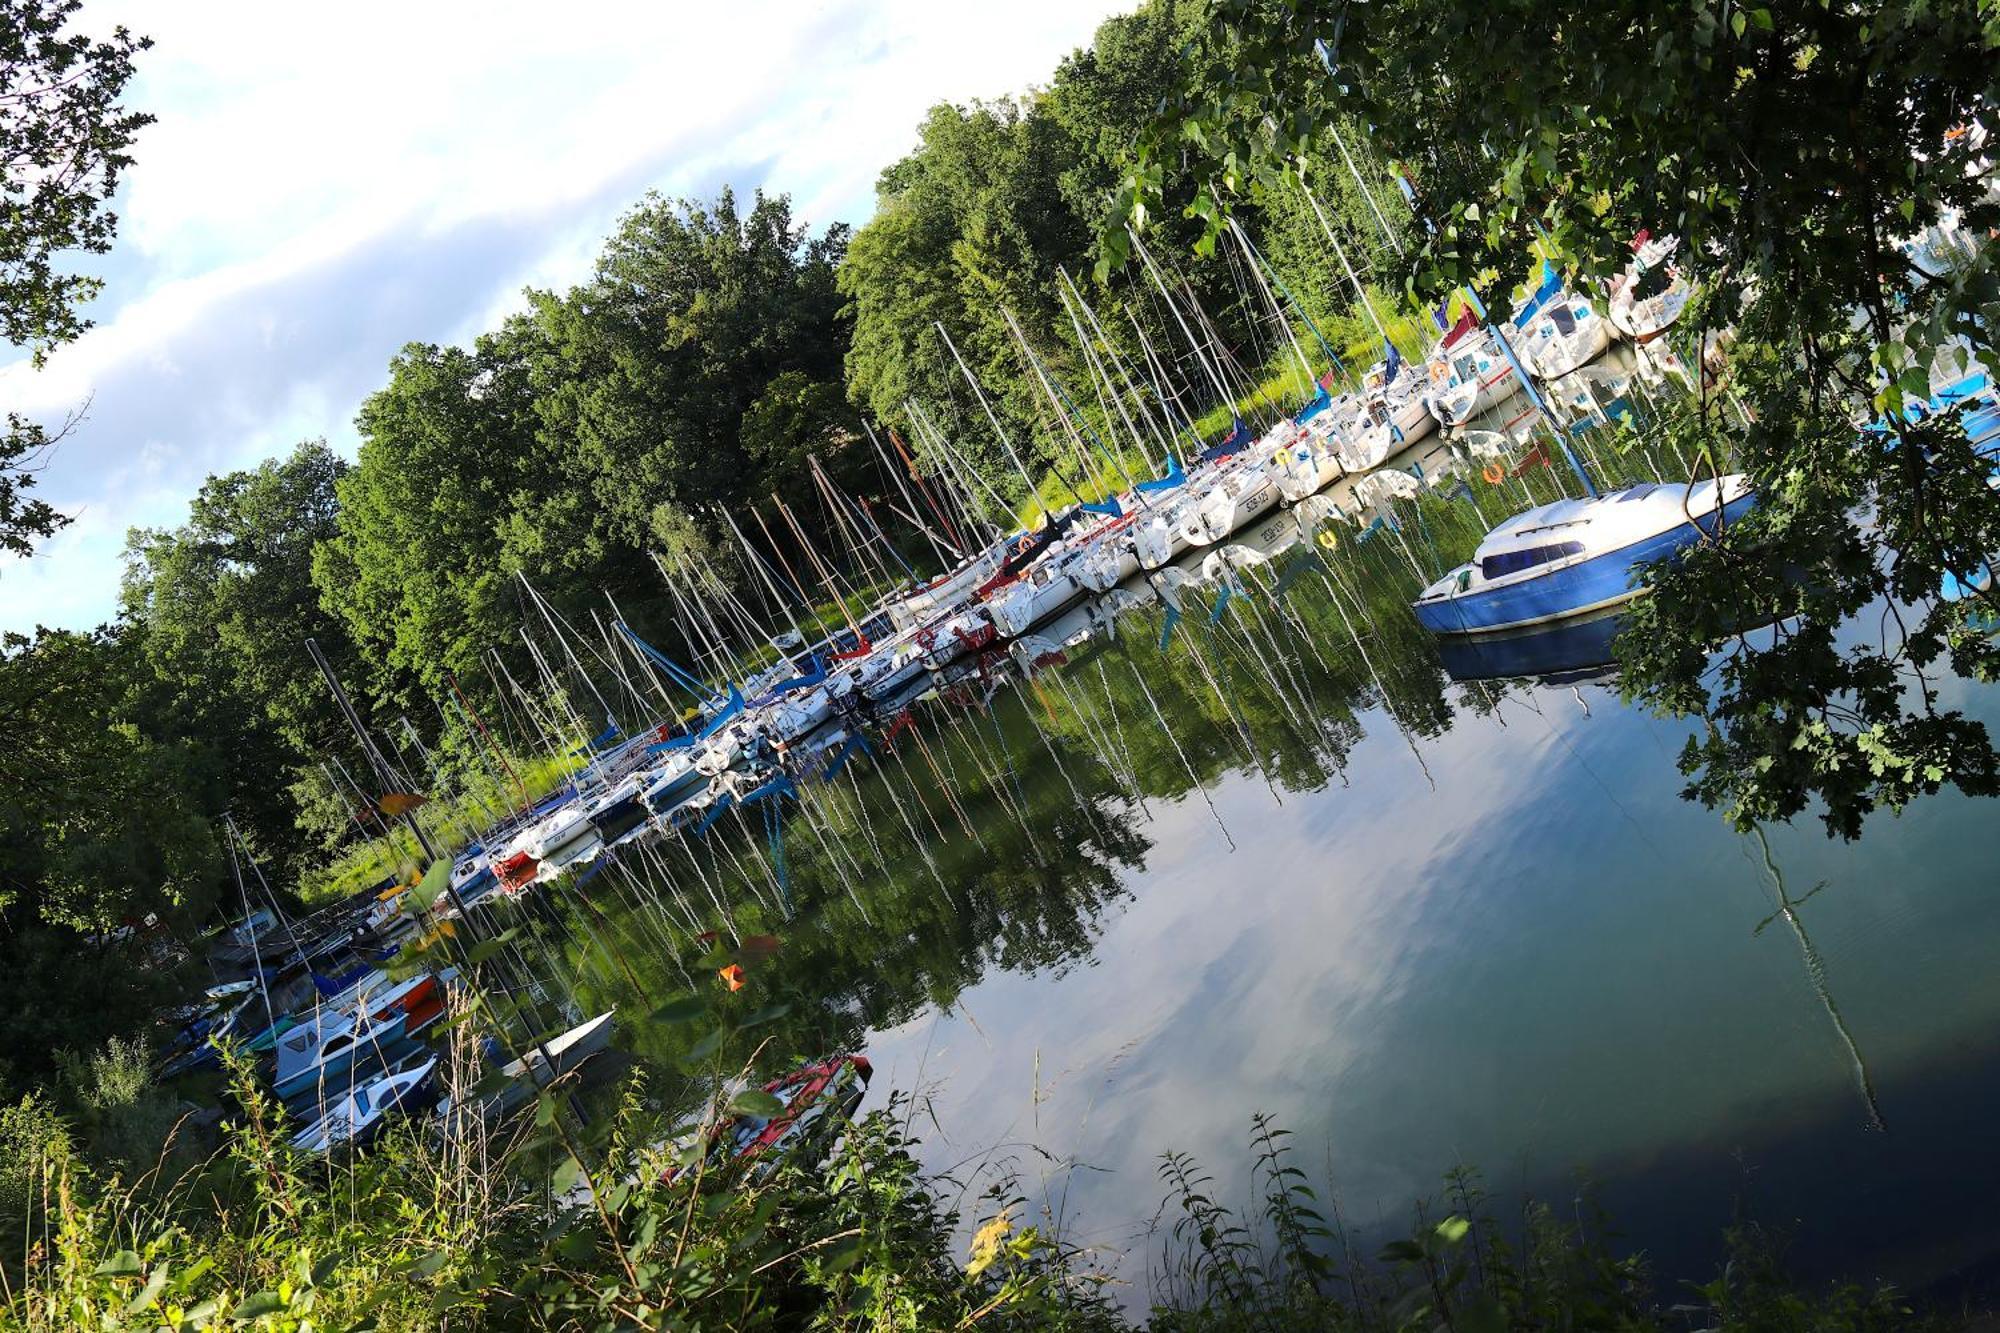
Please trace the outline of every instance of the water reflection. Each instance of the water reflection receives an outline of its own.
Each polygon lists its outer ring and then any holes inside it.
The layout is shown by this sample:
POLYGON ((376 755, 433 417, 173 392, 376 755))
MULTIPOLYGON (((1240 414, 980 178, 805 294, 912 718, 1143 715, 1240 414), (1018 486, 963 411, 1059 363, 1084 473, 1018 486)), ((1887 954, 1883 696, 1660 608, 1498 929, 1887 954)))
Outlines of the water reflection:
MULTIPOLYGON (((829 736, 792 758, 797 798, 729 811, 713 828, 627 842, 578 889, 502 909, 524 919, 520 966, 580 1013, 619 1006, 626 1043, 670 1100, 705 1031, 645 1018, 677 993, 700 992, 743 1021, 769 1012, 728 1055, 783 1062, 866 1048, 883 1087, 923 1088, 937 1117, 933 1166, 986 1162, 996 1145, 1021 1144, 1092 1167, 1061 1186, 1082 1240, 1122 1254, 1154 1206, 1157 1155, 1189 1150, 1230 1180, 1252 1109, 1274 1112, 1320 1158, 1350 1213, 1391 1227, 1453 1162, 1478 1162, 1496 1187, 1558 1192, 1578 1167, 1611 1181, 1621 1225, 1674 1271, 1701 1272, 1749 1158, 1778 1207, 1840 1218, 1897 1172, 1929 1181, 1971 1112, 1928 1102, 1929 1072, 2000 1022, 2000 985, 1980 946, 2000 924, 1981 848, 1991 833, 1979 806, 1943 797, 1849 848, 1782 831, 1758 835, 1766 884, 1804 962, 1810 999, 1745 910, 1743 844, 1680 795, 1674 762, 1686 731, 1625 710, 1602 684, 1616 618, 1440 647, 1407 613, 1410 594, 1476 543, 1491 517, 1553 479, 1533 474, 1483 492, 1438 444, 1377 497, 1341 488, 1095 601, 903 698, 862 737, 829 736), (1842 1136, 1860 1120, 1882 1129, 1876 1081, 1893 1090, 1898 1120, 1942 1137, 1842 1136), (745 990, 723 995, 703 956, 718 941, 746 958, 745 990), (1807 1133, 1841 1155, 1837 1171, 1786 1146, 1807 1133), (1586 708, 1557 704, 1520 680, 1569 684, 1586 708), (1791 897, 1777 849, 1798 882, 1854 886, 1791 897)), ((1923 1232, 1942 1185, 1896 1206, 1905 1237, 1923 1232)), ((1983 693, 1949 703, 1993 713, 1983 693)))
POLYGON ((1491 635, 1457 636, 1440 640, 1438 646, 1444 668, 1455 681, 1466 682, 1522 678, 1560 684, 1578 683, 1608 677, 1615 669, 1613 642, 1625 623, 1616 611, 1532 629, 1491 635))
POLYGON ((1798 914, 1798 908, 1828 886, 1823 879, 1798 899, 1792 899, 1785 878, 1772 854, 1768 838, 1760 826, 1752 831, 1770 887, 1776 897, 1775 911, 1757 924, 1755 931, 1760 934, 1774 919, 1784 922, 1797 943, 1809 983, 1851 1061, 1857 1087, 1865 1108, 1869 1129, 1886 1130, 1869 1068, 1831 993, 1826 966, 1798 914))

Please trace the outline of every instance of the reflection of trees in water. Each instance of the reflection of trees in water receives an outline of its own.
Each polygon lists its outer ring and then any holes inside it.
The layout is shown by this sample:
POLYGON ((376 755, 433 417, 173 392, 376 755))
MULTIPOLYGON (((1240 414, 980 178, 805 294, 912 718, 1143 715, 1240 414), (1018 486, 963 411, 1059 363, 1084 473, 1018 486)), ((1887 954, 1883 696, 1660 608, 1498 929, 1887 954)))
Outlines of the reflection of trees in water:
POLYGON ((579 888, 565 882, 544 891, 554 908, 520 946, 529 974, 547 977, 582 1012, 619 1006, 631 1050, 661 1063, 679 1062, 705 1029, 646 1021, 669 997, 695 990, 737 1017, 779 1003, 789 1011, 755 1030, 771 1062, 856 1046, 869 1030, 905 1023, 931 1004, 948 1008, 989 970, 1060 972, 1091 953, 1105 912, 1123 892, 1119 872, 1144 864, 1154 803, 1177 801, 1236 772, 1257 774, 1273 795, 1324 788, 1343 772, 1369 709, 1382 708, 1411 743, 1449 728, 1453 714, 1432 643, 1408 611, 1417 548, 1402 540, 1350 544, 1324 554, 1305 546, 1239 582, 1216 614, 1191 601, 1164 646, 1165 610, 1155 605, 1122 618, 1114 635, 974 709, 933 697, 914 708, 908 727, 834 776, 805 782, 801 799, 785 802, 776 839, 761 808, 728 814, 706 835, 685 833, 627 846, 579 888), (707 931, 728 946, 771 935, 778 947, 750 961, 744 993, 727 995, 703 958, 707 931))
MULTIPOLYGON (((725 997, 724 1012, 788 1003, 789 1013, 756 1033, 771 1040, 771 1059, 856 1047, 867 1030, 902 1023, 930 1004, 948 1006, 991 967, 1020 971, 1060 968, 1089 953, 1105 909, 1121 892, 1117 868, 1140 864, 1148 845, 1109 771, 1084 753, 1044 754, 1030 721, 1015 707, 1001 735, 982 735, 987 719, 933 712, 857 772, 809 788, 804 802, 786 805, 781 855, 765 840, 755 812, 740 829, 721 822, 709 836, 680 835, 641 858, 626 855, 577 894, 556 890, 565 909, 558 952, 582 1008, 610 1006, 644 1015, 676 993, 716 991, 719 979, 696 968, 698 931, 714 931, 724 943, 775 935, 776 951, 751 963, 744 995, 725 997), (789 917, 772 879, 781 860, 789 917)), ((634 1050, 663 1063, 683 1056, 704 1032, 649 1024, 642 1018, 627 1029, 634 1050)))
POLYGON ((1811 940, 1796 909, 1826 886, 1824 880, 1797 899, 1791 898, 1784 877, 1773 856, 1763 828, 1751 826, 1771 888, 1776 896, 1776 911, 1757 925, 1756 934, 1773 920, 1782 920, 1792 933, 1799 948, 1809 983, 1846 1052, 1865 1110, 1870 1129, 1886 1130, 1871 1075, 1863 1056, 1832 995, 1824 962, 1811 940))

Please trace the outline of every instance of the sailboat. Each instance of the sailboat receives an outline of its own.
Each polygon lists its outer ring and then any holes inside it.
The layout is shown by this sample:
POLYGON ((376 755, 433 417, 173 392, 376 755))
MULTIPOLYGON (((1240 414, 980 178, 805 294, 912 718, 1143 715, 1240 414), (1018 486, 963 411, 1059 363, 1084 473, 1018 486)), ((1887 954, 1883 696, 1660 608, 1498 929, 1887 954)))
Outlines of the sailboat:
MULTIPOLYGON (((607 1048, 613 1031, 614 1011, 607 1011, 528 1048, 523 1055, 498 1070, 502 1082, 496 1090, 470 1100, 469 1111, 490 1121, 498 1119, 523 1105, 535 1092, 581 1066, 589 1058, 607 1048)), ((440 1119, 448 1118, 454 1107, 450 1098, 446 1098, 437 1109, 440 1119)))
POLYGON ((994 592, 987 601, 987 608, 996 628, 1007 638, 1017 636, 1066 609, 1086 594, 1086 588, 1071 567, 1072 560, 1060 559, 1040 561, 1024 575, 994 592))
POLYGON ((1276 505, 1281 500, 1278 485, 1267 467, 1240 456, 1220 465, 1220 472, 1215 481, 1195 498, 1191 508, 1183 512, 1179 529, 1190 545, 1211 545, 1226 538, 1238 528, 1252 521, 1276 505))
POLYGON ((1606 315, 1589 297, 1570 290, 1558 275, 1551 273, 1542 286, 1515 312, 1513 323, 1518 332, 1513 343, 1530 372, 1544 382, 1554 381, 1577 370, 1604 354, 1619 333, 1606 315))
POLYGON ((887 611, 893 625, 899 628, 918 628, 939 614, 961 604, 979 586, 994 576, 1008 553, 1005 543, 996 543, 965 560, 954 569, 916 587, 888 604, 887 611))
POLYGON ((339 996, 317 1007, 276 1043, 274 1086, 280 1098, 289 1101, 342 1079, 386 1056, 405 1038, 436 1021, 443 1013, 445 977, 424 973, 383 989, 384 974, 373 970, 339 996))
POLYGON ((1469 309, 1438 343, 1428 359, 1429 390, 1426 401, 1440 425, 1462 427, 1485 410, 1521 392, 1522 384, 1511 361, 1499 346, 1494 329, 1481 325, 1469 309))
POLYGON ((1607 313, 1612 323, 1622 332, 1641 344, 1659 337, 1679 319, 1692 295, 1692 286, 1672 261, 1678 247, 1678 237, 1649 238, 1643 231, 1634 248, 1634 259, 1627 269, 1611 282, 1607 313))
POLYGON ((1337 438, 1325 429, 1315 430, 1312 425, 1328 414, 1324 407, 1305 422, 1284 421, 1260 443, 1260 450, 1266 451, 1267 465, 1285 502, 1295 503, 1331 484, 1343 471, 1337 438))
POLYGON ((341 1145, 359 1145, 375 1135, 394 1114, 407 1111, 430 1093, 440 1063, 436 1055, 418 1050, 387 1071, 355 1086, 342 1098, 292 1138, 293 1146, 304 1151, 325 1153, 341 1145))
POLYGON ((683 747, 668 752, 662 763, 645 775, 640 799, 655 816, 665 817, 706 789, 711 776, 696 767, 694 751, 690 748, 683 747))
POLYGON ((1753 490, 1743 474, 1730 475, 1686 484, 1648 483, 1584 499, 1566 499, 1528 509, 1495 527, 1478 546, 1473 558, 1425 589, 1413 605, 1421 624, 1439 634, 1468 634, 1540 624, 1615 606, 1643 592, 1636 578, 1646 563, 1670 558, 1744 514, 1753 502, 1753 490))

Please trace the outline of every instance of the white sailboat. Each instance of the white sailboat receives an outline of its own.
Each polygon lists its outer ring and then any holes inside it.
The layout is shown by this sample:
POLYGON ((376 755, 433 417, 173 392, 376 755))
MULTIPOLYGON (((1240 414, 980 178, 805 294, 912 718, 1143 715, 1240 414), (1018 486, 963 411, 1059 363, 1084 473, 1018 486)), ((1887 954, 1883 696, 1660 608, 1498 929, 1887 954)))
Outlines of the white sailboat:
POLYGON ((1518 394, 1522 388, 1520 378, 1501 347, 1492 328, 1472 322, 1469 315, 1437 344, 1427 361, 1428 407, 1441 425, 1460 428, 1488 409, 1518 394))
POLYGON ((1512 343, 1530 372, 1543 382, 1555 381, 1581 368, 1605 353, 1619 332, 1591 298, 1559 286, 1552 291, 1546 288, 1517 312, 1515 322, 1518 333, 1512 343))
POLYGON ((1212 485, 1204 489, 1182 515, 1180 531, 1189 545, 1206 546, 1222 540, 1238 528, 1260 516, 1278 503, 1280 494, 1276 481, 1263 465, 1233 459, 1212 485))
POLYGON ((1679 319, 1693 294, 1692 285, 1672 260, 1678 248, 1678 238, 1670 236, 1643 240, 1636 246, 1634 260, 1610 285, 1607 313, 1612 323, 1627 336, 1642 344, 1659 337, 1679 319))

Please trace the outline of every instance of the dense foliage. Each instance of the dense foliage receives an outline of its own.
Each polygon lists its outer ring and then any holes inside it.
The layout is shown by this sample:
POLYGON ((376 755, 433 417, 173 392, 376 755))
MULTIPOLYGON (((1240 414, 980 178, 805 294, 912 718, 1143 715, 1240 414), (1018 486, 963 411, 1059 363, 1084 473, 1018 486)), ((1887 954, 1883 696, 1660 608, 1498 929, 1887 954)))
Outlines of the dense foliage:
MULTIPOLYGON (((90 325, 81 309, 102 285, 99 278, 72 270, 78 256, 108 252, 118 224, 108 207, 136 135, 153 117, 125 108, 119 101, 133 72, 133 56, 150 44, 121 27, 100 41, 72 27, 82 0, 6 0, 0 7, 0 342, 26 351, 38 367, 53 347, 71 341, 90 325)), ((49 536, 68 520, 58 510, 27 494, 61 431, 9 410, 0 431, 0 552, 28 555, 35 539, 49 536)))
MULTIPOLYGON (((467 348, 410 346, 392 364, 390 382, 360 409, 361 456, 339 488, 338 532, 321 547, 318 588, 372 667, 358 685, 424 713, 453 678, 490 703, 482 657, 514 642, 526 606, 515 577, 523 574, 570 614, 585 615, 608 594, 639 624, 677 644, 650 551, 668 546, 685 523, 716 537, 715 504, 747 509, 779 489, 798 500, 804 452, 837 453, 859 430, 836 389, 847 329, 833 281, 847 235, 839 225, 811 235, 782 198, 757 195, 746 212, 727 189, 711 205, 651 198, 630 213, 606 246, 589 281, 566 294, 528 292, 529 310, 467 348)), ((804 514, 810 532, 825 532, 815 513, 804 514)))
MULTIPOLYGON (((0 1110, 0 1211, 31 1239, 25 1257, 10 1254, 3 1316, 24 1329, 435 1329, 1050 1329, 1111 1332, 1140 1326, 1052 1213, 1005 1179, 979 1196, 970 1240, 960 1239, 948 1198, 960 1183, 917 1168, 910 1107, 898 1103, 851 1126, 823 1164, 792 1161, 769 1173, 697 1166, 656 1140, 637 1082, 586 1147, 591 1169, 562 1154, 555 1195, 486 1167, 490 1143, 469 1149, 402 1135, 332 1166, 288 1150, 253 1088, 214 1155, 130 1181, 104 1175, 51 1107, 32 1101, 0 1110)), ((1147 1289, 1123 1294, 1155 1330, 1320 1329, 1351 1333, 1568 1328, 1585 1329, 1813 1329, 1836 1333, 1950 1326, 1918 1315, 1890 1288, 1804 1291, 1785 1279, 1776 1239, 1748 1225, 1730 1235, 1731 1262, 1712 1283, 1658 1291, 1642 1260, 1616 1252, 1599 1217, 1570 1221, 1539 1203, 1496 1218, 1470 1172, 1454 1172, 1441 1199, 1416 1208, 1412 1231, 1369 1259, 1289 1154, 1286 1131, 1257 1116, 1251 1138, 1257 1158, 1249 1211, 1236 1212, 1197 1162, 1171 1153, 1160 1166, 1164 1198, 1147 1289)), ((553 1103, 538 1132, 550 1141, 580 1142, 553 1103)))
POLYGON ((126 688, 136 674, 134 641, 123 634, 44 631, 33 640, 10 635, 0 655, 0 964, 0 998, 11 1018, 0 1066, 31 1077, 46 1072, 60 1047, 136 1028, 174 978, 159 952, 167 941, 144 923, 149 915, 164 918, 164 929, 187 931, 210 915, 223 871, 217 832, 208 820, 221 810, 202 801, 202 775, 189 748, 137 727, 126 688))
MULTIPOLYGON (((663 1184, 632 1104, 590 1158, 605 1207, 554 1213, 539 1178, 500 1178, 412 1139, 326 1179, 279 1146, 252 1095, 220 1158, 165 1194, 109 1183, 113 1130, 161 1113, 120 1071, 144 1061, 100 1047, 173 991, 189 939, 238 897, 232 867, 252 852, 285 883, 328 848, 381 831, 375 786, 302 643, 319 644, 418 786, 452 782, 560 732, 505 675, 541 605, 605 642, 614 615, 684 661, 696 657, 682 590, 730 585, 768 629, 933 552, 904 525, 863 556, 864 518, 908 500, 864 424, 892 425, 932 470, 940 436, 981 468, 1003 524, 1031 488, 1083 491, 1100 456, 1145 469, 1240 412, 1290 407, 1307 371, 1379 355, 1378 329, 1471 285, 1498 303, 1529 270, 1530 242, 1599 278, 1621 267, 1640 228, 1678 232, 1709 285, 1688 350, 1730 347, 1728 371, 1660 423, 1664 446, 1757 479, 1759 514, 1659 583, 1623 650, 1634 695, 1708 724, 1683 757, 1692 793, 1747 823, 1819 809, 1834 833, 1942 786, 2000 792, 1991 738, 1951 709, 1941 678, 1991 679, 2000 654, 1939 587, 2000 551, 2000 505, 1953 419, 1906 420, 1940 356, 1983 355, 2000 305, 1988 251, 1939 275, 1910 266, 1897 242, 1953 210, 1984 235, 2000 218, 1968 178, 1964 117, 1996 103, 2000 21, 1990 6, 1595 6, 1157 1, 1109 22, 1030 96, 933 108, 860 229, 799 219, 783 195, 640 202, 575 289, 527 292, 522 310, 463 346, 409 345, 359 411, 360 455, 349 465, 320 444, 207 482, 179 527, 133 532, 117 624, 7 640, 0 669, 0 1006, 11 1018, 0 1082, 54 1086, 0 1112, 0 1218, 42 1230, 17 1313, 49 1328, 153 1318, 544 1325, 698 1318, 713 1326, 1115 1325, 1075 1255, 1008 1212, 990 1213, 968 1269, 893 1117, 874 1117, 820 1178, 796 1170, 728 1194, 663 1184), (1123 422, 1089 391, 1095 356, 1142 368, 1172 416, 1169 440, 1123 422), (726 510, 766 555, 740 562, 726 510), (868 508, 829 506, 817 470, 868 508)), ((1217 725, 1187 738, 1147 724, 1159 704, 1128 659, 1111 652, 1038 743, 1080 727, 1118 733, 1124 765, 1020 796, 963 753, 988 784, 949 809, 906 751, 871 809, 821 795, 830 828, 908 827, 916 851, 862 903, 831 848, 800 847, 793 868, 826 928, 770 970, 818 996, 776 1026, 795 1050, 825 1049, 957 991, 985 965, 1059 966, 1079 955, 1137 840, 1116 806, 1185 795, 1243 762, 1284 784, 1329 781, 1374 701, 1416 736, 1451 725, 1442 670, 1403 607, 1418 556, 1383 541, 1294 564, 1332 580, 1334 613, 1268 612, 1316 671, 1281 682, 1226 617, 1162 641, 1176 706, 1217 725), (990 829, 982 880, 947 886, 923 853, 921 820, 990 829), (1374 621, 1365 651, 1347 608, 1374 621)), ((1539 1213, 1503 1237, 1466 1193, 1368 1272, 1330 1269, 1323 1221, 1262 1125, 1264 1217, 1246 1224, 1218 1206, 1195 1166, 1175 1158, 1155 1320, 1165 1328, 1659 1326, 1637 1268, 1539 1213)), ((61 273, 60 255, 109 244, 107 201, 143 118, 117 105, 140 41, 66 37, 75 0, 0 0, 1 310, 10 339, 37 354, 77 334, 91 279, 61 273)), ((1885 1326, 1899 1313, 1885 1297, 1844 1292, 1823 1310, 1786 1293, 1758 1252, 1700 1296, 1705 1327, 1885 1326)), ((16 419, 0 448, 0 547, 21 551, 60 517, 23 496, 44 430, 16 419)), ((1411 512, 1434 550, 1465 548, 1500 513, 1432 496, 1411 512)), ((602 1001, 658 1003, 675 984, 641 933, 602 1001)))

